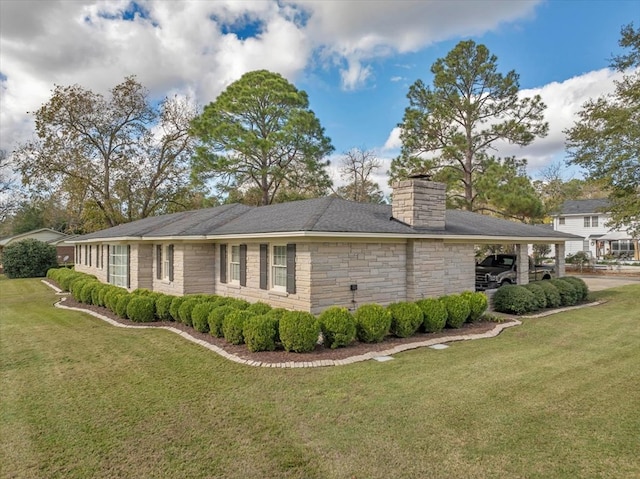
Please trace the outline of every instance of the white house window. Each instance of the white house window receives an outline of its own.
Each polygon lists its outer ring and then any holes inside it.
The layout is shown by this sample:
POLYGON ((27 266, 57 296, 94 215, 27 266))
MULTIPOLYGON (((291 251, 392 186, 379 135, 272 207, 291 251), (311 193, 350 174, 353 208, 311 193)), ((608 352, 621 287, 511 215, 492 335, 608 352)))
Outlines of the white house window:
POLYGON ((230 276, 229 278, 231 282, 240 282, 240 245, 231 245, 231 252, 229 264, 229 268, 230 276))
POLYGON ((117 286, 128 287, 128 247, 125 245, 114 245, 110 247, 109 262, 109 283, 117 286))
POLYGON ((590 223, 591 217, 587 216, 585 216, 584 219, 584 227, 590 227, 591 225, 591 221, 590 223))
POLYGON ((274 289, 285 289, 287 285, 287 249, 285 245, 275 245, 272 249, 272 259, 271 263, 272 277, 272 285, 274 289))
POLYGON ((163 245, 162 250, 162 279, 169 280, 171 264, 170 263, 172 259, 170 249, 170 245, 163 245))
POLYGON ((591 219, 591 226, 594 227, 598 227, 598 216, 592 216, 591 219))
POLYGON ((565 225, 565 217, 560 217, 559 220, 559 224, 561 225, 565 225))

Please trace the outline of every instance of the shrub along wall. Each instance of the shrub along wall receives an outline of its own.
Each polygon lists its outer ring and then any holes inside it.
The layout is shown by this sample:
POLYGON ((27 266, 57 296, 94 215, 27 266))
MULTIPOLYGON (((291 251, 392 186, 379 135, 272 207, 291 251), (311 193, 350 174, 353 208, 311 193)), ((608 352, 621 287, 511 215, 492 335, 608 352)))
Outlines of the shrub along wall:
POLYGON ((487 309, 487 298, 482 292, 469 292, 413 302, 398 302, 385 307, 375 304, 363 304, 353 313, 345 308, 330 307, 317 317, 311 314, 272 307, 264 303, 251 303, 239 299, 210 295, 173 296, 141 289, 130 292, 122 288, 102 283, 92 276, 64 268, 48 270, 47 277, 71 292, 77 301, 105 307, 122 318, 137 322, 168 321, 180 322, 201 332, 224 338, 231 344, 246 344, 251 351, 269 351, 280 347, 287 351, 301 353, 311 351, 322 341, 325 347, 334 348, 347 346, 357 340, 365 342, 380 342, 389 336, 408 337, 418 332, 430 333, 440 331, 446 326, 455 328, 480 319, 487 309))
POLYGON ((587 285, 582 279, 574 277, 564 277, 562 278, 537 282, 522 286, 516 285, 507 285, 498 289, 493 297, 495 311, 520 315, 535 312, 547 308, 553 308, 563 306, 571 306, 587 299, 589 291, 587 285))

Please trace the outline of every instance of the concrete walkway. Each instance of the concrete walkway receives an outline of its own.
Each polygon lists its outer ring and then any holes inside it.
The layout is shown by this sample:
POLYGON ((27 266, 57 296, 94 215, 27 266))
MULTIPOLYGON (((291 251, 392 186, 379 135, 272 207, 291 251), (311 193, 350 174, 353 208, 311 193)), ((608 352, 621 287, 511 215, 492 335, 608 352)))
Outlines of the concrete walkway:
POLYGON ((620 276, 612 275, 608 276, 600 275, 576 275, 576 277, 583 279, 586 283, 590 291, 598 291, 615 287, 635 284, 636 285, 640 286, 640 274, 637 276, 620 276))

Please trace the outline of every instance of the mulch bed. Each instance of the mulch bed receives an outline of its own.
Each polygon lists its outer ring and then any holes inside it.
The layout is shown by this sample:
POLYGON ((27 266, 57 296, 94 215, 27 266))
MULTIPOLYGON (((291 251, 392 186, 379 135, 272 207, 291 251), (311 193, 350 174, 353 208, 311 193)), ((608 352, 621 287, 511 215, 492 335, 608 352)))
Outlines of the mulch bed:
POLYGON ((227 352, 243 359, 257 361, 264 363, 279 363, 305 361, 305 362, 325 360, 339 360, 372 352, 388 350, 399 344, 409 344, 437 338, 446 343, 448 337, 469 335, 483 333, 491 330, 496 326, 495 322, 482 321, 474 323, 465 323, 460 329, 446 329, 438 333, 419 333, 407 338, 398 338, 390 336, 380 343, 367 343, 355 342, 347 347, 333 349, 318 345, 314 351, 306 353, 295 353, 282 350, 259 352, 250 352, 245 345, 231 345, 222 338, 218 338, 206 333, 200 333, 193 328, 178 322, 164 321, 159 321, 151 323, 137 323, 121 318, 106 308, 77 302, 72 296, 68 294, 63 302, 65 306, 77 308, 98 313, 124 325, 141 326, 168 326, 188 333, 195 338, 217 346, 227 352))

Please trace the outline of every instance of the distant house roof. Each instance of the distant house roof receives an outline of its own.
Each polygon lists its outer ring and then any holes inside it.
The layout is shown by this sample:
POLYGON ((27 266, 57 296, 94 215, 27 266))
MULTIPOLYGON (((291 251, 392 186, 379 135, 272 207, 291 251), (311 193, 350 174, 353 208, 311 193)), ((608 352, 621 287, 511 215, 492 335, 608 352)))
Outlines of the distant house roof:
POLYGON ((4 247, 13 242, 33 238, 47 243, 56 244, 61 240, 69 238, 69 235, 49 228, 42 228, 11 236, 5 237, 0 239, 0 247, 4 247))
POLYGON ((392 206, 353 202, 334 197, 323 197, 314 199, 257 207, 236 204, 147 218, 71 239, 70 243, 104 240, 206 239, 237 237, 309 236, 388 237, 424 237, 461 239, 465 238, 508 239, 533 239, 562 240, 577 237, 571 234, 460 210, 447 210, 444 229, 427 229, 415 228, 392 217, 392 206))
POLYGON ((574 215, 598 213, 606 212, 609 205, 609 199, 587 199, 585 200, 569 200, 565 201, 560 210, 560 215, 574 215))

